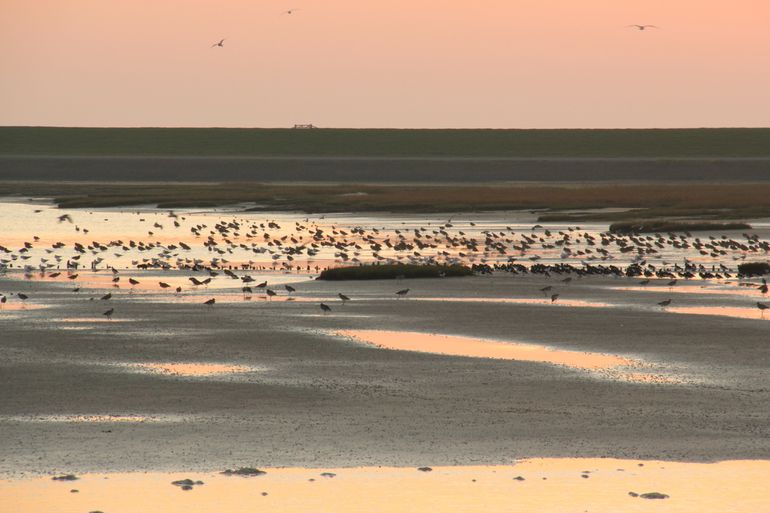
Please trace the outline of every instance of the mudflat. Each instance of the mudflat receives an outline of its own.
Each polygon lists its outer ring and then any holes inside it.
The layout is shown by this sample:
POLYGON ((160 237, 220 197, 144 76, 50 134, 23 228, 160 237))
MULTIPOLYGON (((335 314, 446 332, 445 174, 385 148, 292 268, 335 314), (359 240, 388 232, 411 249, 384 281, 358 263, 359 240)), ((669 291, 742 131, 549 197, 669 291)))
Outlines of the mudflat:
MULTIPOLYGON (((460 278, 333 283, 297 279, 294 300, 232 296, 209 307, 202 304, 210 290, 183 300, 164 299, 137 291, 114 291, 110 304, 116 312, 111 321, 103 317, 99 289, 85 290, 76 298, 56 283, 24 279, 11 272, 3 279, 2 288, 31 295, 28 306, 0 311, 0 429, 0 472, 5 474, 67 472, 218 470, 240 466, 318 467, 504 464, 523 457, 586 457, 702 461, 770 458, 770 395, 766 373, 770 359, 767 337, 770 323, 755 309, 742 318, 726 307, 753 307, 753 297, 699 292, 698 281, 673 296, 684 312, 658 307, 656 301, 673 294, 662 284, 653 292, 626 278, 586 277, 560 287, 561 299, 552 305, 540 292, 548 278, 504 274, 460 278), (345 330, 407 331, 542 345, 554 349, 615 355, 638 363, 625 374, 604 374, 566 365, 395 350, 376 347, 338 333, 345 330), (410 295, 399 299, 393 292, 407 287, 410 295), (332 308, 326 314, 318 307, 322 301, 332 308), (343 306, 338 291, 352 298, 343 306), (686 307, 705 309, 700 314, 686 311, 686 307), (632 379, 636 373, 656 379, 632 379)), ((145 282, 154 273, 165 278, 177 271, 136 273, 145 282)))

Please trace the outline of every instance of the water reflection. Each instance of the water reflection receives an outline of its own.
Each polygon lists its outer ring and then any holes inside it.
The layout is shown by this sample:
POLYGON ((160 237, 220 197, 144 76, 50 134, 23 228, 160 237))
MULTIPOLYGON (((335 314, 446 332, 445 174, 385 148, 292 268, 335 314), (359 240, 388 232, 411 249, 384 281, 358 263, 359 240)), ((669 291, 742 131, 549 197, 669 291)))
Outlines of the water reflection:
POLYGON ((765 314, 757 308, 730 307, 714 306, 682 306, 678 307, 669 307, 665 310, 673 313, 697 315, 720 316, 746 319, 761 320, 770 320, 770 314, 765 314))
POLYGON ((302 468, 266 469, 266 474, 250 478, 230 477, 215 473, 135 473, 79 475, 76 481, 53 481, 50 476, 0 481, 0 502, 7 511, 16 513, 105 511, 111 513, 133 513, 140 511, 159 513, 252 513, 257 510, 278 513, 330 512, 341 513, 395 513, 506 512, 560 513, 570 511, 614 512, 723 513, 729 511, 756 513, 769 510, 770 493, 764 484, 770 471, 770 461, 729 461, 714 463, 690 463, 609 459, 529 459, 505 466, 434 467, 431 472, 420 472, 413 468, 368 467, 363 468, 313 469, 302 468), (185 479, 203 482, 187 492, 171 483, 185 479), (667 497, 655 500, 640 497, 651 492, 667 497))
POLYGON ((254 368, 245 366, 221 363, 189 362, 184 363, 180 362, 168 362, 164 363, 140 363, 126 364, 126 367, 140 371, 145 371, 164 375, 186 377, 203 377, 242 373, 249 372, 255 370, 254 368))
POLYGON ((546 305, 564 307, 591 308, 606 308, 616 306, 609 303, 589 301, 573 299, 564 299, 558 298, 554 301, 549 298, 513 298, 491 297, 480 298, 478 297, 434 297, 432 298, 413 298, 410 300, 427 301, 453 302, 492 303, 513 304, 546 305))
POLYGON ((632 359, 606 354, 563 350, 537 344, 513 342, 506 342, 489 339, 449 335, 413 332, 366 330, 346 330, 335 332, 339 335, 382 348, 394 350, 411 351, 456 356, 539 362, 567 366, 572 368, 589 370, 606 369, 622 366, 637 365, 632 359))

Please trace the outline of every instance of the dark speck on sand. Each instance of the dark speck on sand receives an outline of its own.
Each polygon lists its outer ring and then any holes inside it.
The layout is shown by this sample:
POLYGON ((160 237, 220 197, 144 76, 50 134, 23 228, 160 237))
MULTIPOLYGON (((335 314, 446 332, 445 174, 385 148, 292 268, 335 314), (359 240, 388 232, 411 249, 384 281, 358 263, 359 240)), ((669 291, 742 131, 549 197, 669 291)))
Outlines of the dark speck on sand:
POLYGON ((51 479, 53 480, 62 481, 73 481, 78 479, 78 477, 72 474, 66 474, 68 475, 55 476, 51 479))
POLYGON ((639 496, 640 497, 644 499, 666 499, 670 497, 668 495, 657 492, 650 492, 648 493, 644 493, 639 496))

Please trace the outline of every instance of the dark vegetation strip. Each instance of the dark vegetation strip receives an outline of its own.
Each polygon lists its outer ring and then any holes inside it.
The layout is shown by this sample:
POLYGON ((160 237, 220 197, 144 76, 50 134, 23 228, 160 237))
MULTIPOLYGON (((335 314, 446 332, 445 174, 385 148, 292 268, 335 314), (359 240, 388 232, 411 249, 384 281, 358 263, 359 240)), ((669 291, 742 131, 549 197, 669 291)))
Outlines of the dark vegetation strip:
POLYGON ((724 223, 697 221, 643 220, 632 221, 612 223, 609 228, 609 232, 620 234, 643 233, 688 232, 703 231, 751 230, 752 226, 746 223, 724 223))
POLYGON ((770 215, 770 183, 750 184, 580 185, 511 185, 505 184, 462 186, 455 185, 437 186, 415 185, 406 186, 370 185, 285 185, 250 183, 197 184, 191 183, 88 183, 6 182, 0 181, 0 196, 14 195, 54 198, 55 203, 62 208, 87 208, 147 205, 157 205, 163 208, 202 208, 244 203, 247 209, 271 211, 338 212, 467 212, 505 210, 552 210, 541 214, 540 219, 574 222, 589 220, 623 221, 645 219, 679 218, 706 219, 738 219, 770 215), (632 210, 576 214, 567 211, 607 208, 632 210))
POLYGON ((317 279, 331 281, 393 279, 400 278, 430 278, 470 276, 474 274, 469 267, 458 265, 432 265, 398 264, 396 265, 366 265, 334 268, 323 271, 317 279))
POLYGON ((66 128, 44 127, 0 127, 0 155, 121 156, 289 156, 444 157, 573 158, 661 158, 729 157, 733 158, 770 157, 770 129, 666 129, 584 130, 496 130, 474 129, 450 130, 340 129, 295 130, 287 129, 161 128, 66 128))
POLYGON ((740 275, 747 276, 760 276, 770 274, 770 264, 767 262, 747 262, 738 265, 738 271, 740 275))

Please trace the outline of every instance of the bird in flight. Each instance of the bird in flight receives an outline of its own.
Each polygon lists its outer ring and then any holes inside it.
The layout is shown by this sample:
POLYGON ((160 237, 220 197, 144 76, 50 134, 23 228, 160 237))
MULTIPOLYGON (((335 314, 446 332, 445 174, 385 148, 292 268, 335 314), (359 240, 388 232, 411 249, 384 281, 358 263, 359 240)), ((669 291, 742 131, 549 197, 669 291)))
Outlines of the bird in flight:
POLYGON ((224 43, 225 39, 221 39, 218 43, 213 43, 211 47, 224 47, 224 43))
POLYGON ((285 14, 290 15, 294 13, 296 11, 300 9, 295 8, 291 8, 293 9, 286 10, 282 13, 285 14))
POLYGON ((647 29, 648 28, 653 28, 657 29, 660 28, 654 25, 647 25, 631 24, 633 25, 628 25, 629 28, 635 28, 638 30, 643 31, 647 29))

